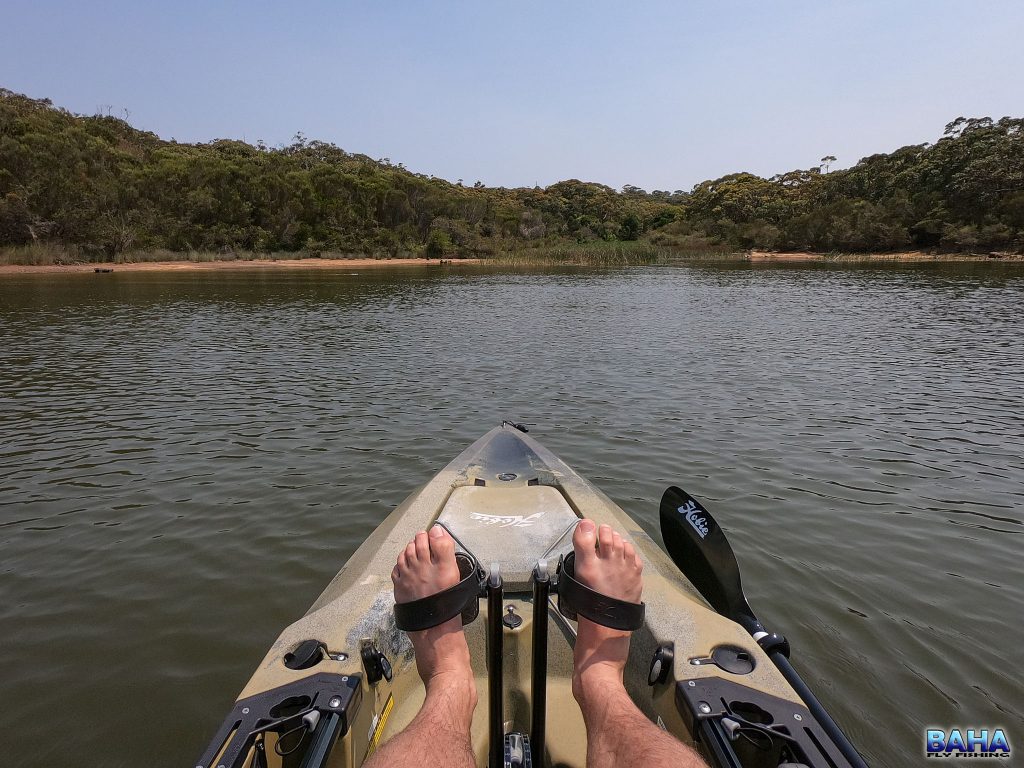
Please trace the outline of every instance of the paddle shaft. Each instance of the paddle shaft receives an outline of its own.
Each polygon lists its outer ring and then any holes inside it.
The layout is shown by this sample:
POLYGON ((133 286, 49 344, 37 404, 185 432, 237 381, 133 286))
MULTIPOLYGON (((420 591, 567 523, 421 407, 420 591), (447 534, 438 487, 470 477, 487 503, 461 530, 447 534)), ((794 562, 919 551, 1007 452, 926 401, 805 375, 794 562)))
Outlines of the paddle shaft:
MULTIPOLYGON (((769 658, 779 670, 838 749, 854 768, 867 768, 866 763, 835 721, 831 717, 792 665, 786 653, 777 645, 765 649, 769 658)), ((749 613, 742 612, 734 619, 757 641, 770 634, 749 609, 749 604, 744 603, 749 613)), ((784 645, 788 653, 788 642, 784 645)))
POLYGON ((820 703, 793 667, 787 657, 777 650, 767 655, 790 684, 826 733, 833 741, 838 749, 854 768, 867 768, 866 764, 856 749, 820 703))
POLYGON ((822 729, 853 768, 868 768, 859 753, 821 704, 793 667, 788 658, 789 646, 783 637, 768 632, 754 614, 743 592, 738 564, 724 532, 708 511, 696 499, 674 485, 665 491, 660 506, 661 529, 668 553, 677 566, 718 613, 740 624, 758 643, 807 707, 822 729))

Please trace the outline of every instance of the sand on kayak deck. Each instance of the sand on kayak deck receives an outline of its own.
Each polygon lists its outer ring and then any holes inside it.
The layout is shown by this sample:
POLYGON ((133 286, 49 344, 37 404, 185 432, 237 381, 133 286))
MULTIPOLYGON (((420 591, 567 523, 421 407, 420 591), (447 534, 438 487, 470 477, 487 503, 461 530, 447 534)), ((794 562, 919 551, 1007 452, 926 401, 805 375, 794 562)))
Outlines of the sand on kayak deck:
POLYGON ((28 265, 0 264, 0 276, 7 274, 40 273, 66 273, 93 272, 100 270, 123 272, 160 271, 208 271, 212 270, 294 268, 331 269, 366 268, 401 266, 437 266, 443 264, 468 264, 479 263, 481 259, 466 259, 450 260, 405 258, 385 259, 362 258, 350 259, 329 259, 308 258, 304 259, 223 260, 200 262, 184 260, 180 261, 83 263, 70 265, 28 265))

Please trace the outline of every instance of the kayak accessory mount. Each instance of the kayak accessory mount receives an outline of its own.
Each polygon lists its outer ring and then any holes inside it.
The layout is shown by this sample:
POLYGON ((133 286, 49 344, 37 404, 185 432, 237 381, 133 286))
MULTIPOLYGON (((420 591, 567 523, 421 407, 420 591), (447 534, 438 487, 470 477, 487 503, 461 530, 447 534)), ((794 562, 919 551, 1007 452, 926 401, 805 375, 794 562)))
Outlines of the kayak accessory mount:
POLYGON ((362 698, 359 676, 349 676, 330 673, 317 673, 305 679, 238 701, 205 751, 195 764, 196 768, 242 768, 253 754, 251 766, 265 766, 265 733, 272 732, 280 734, 274 743, 274 750, 282 757, 294 753, 310 738, 303 765, 323 766, 335 742, 349 730, 349 713, 357 708, 362 698))

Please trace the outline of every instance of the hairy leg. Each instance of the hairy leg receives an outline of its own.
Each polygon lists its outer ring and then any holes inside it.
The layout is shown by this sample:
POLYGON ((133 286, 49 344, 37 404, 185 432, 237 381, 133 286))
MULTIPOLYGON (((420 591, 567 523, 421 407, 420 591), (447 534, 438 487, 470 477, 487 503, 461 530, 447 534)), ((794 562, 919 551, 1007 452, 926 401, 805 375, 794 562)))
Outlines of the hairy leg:
MULTIPOLYGON (((628 654, 630 633, 599 626, 580 616, 574 656, 573 693, 581 708, 587 731, 587 768, 610 768, 628 766, 643 766, 647 768, 705 768, 705 763, 697 753, 647 719, 628 695, 623 684, 623 674, 628 654)), ((598 592, 631 602, 639 602, 642 590, 642 563, 633 546, 606 524, 597 529, 591 520, 582 520, 572 537, 576 554, 576 574, 580 581, 598 592)))
MULTIPOLYGON (((458 616, 439 626, 408 634, 414 647, 417 668, 426 689, 426 698, 419 712, 407 727, 383 744, 365 764, 369 768, 422 768, 427 765, 443 768, 468 768, 475 765, 470 735, 472 716, 477 703, 477 693, 470 663, 469 651, 460 620, 458 616)), ((403 604, 441 591, 458 583, 459 573, 454 554, 454 542, 443 528, 434 525, 429 534, 421 531, 399 556, 392 574, 396 601, 403 604)))

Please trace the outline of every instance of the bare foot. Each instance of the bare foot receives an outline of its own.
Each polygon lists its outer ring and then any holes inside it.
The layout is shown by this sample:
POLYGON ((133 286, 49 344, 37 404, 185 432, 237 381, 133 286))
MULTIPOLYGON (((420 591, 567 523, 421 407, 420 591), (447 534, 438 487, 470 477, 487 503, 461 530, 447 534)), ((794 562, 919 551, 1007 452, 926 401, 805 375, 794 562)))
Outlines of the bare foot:
MULTIPOLYGON (((454 541, 444 528, 434 525, 429 533, 420 531, 399 555, 392 573, 396 603, 405 603, 440 592, 458 583, 460 574, 454 555, 454 541)), ((457 616, 442 624, 425 630, 408 633, 414 648, 417 669, 428 691, 438 682, 468 688, 466 698, 475 706, 476 694, 468 646, 461 624, 461 617, 457 616)))
MULTIPOLYGON (((597 592, 629 602, 640 602, 642 590, 642 563, 633 546, 608 525, 595 526, 593 521, 585 519, 578 524, 573 536, 576 579, 597 592)), ((573 692, 578 701, 596 686, 611 684, 622 685, 624 667, 628 656, 630 633, 601 626, 581 616, 578 622, 578 633, 574 654, 573 692)))

